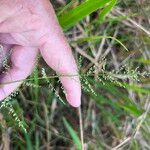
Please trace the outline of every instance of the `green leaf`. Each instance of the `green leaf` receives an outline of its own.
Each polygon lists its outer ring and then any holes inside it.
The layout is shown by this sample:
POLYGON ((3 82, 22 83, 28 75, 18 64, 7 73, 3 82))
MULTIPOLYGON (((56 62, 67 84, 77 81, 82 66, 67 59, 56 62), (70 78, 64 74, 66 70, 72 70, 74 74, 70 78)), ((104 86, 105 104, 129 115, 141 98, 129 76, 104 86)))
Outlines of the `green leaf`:
POLYGON ((64 13, 66 13, 64 12, 68 10, 66 9, 68 9, 74 4, 76 0, 73 0, 70 2, 59 11, 57 15, 58 16, 62 15, 64 13))
POLYGON ((82 4, 78 6, 74 9, 63 15, 59 17, 58 18, 59 21, 61 26, 62 26, 64 30, 67 30, 68 29, 84 18, 86 16, 90 14, 95 11, 101 7, 102 7, 109 2, 111 1, 109 0, 89 0, 87 1, 82 4))
POLYGON ((117 1, 118 0, 113 0, 100 12, 99 19, 101 21, 103 21, 105 17, 112 9, 115 5, 117 1))
MULTIPOLYGON (((136 117, 139 117, 143 112, 143 110, 137 105, 133 103, 131 99, 129 99, 126 95, 121 92, 120 91, 119 89, 115 87, 112 83, 106 82, 106 84, 105 85, 99 84, 101 83, 97 84, 97 85, 102 88, 106 90, 108 90, 108 92, 109 92, 113 95, 119 98, 120 100, 120 98, 124 101, 119 101, 119 100, 115 102, 116 101, 108 100, 111 101, 113 104, 114 102, 115 107, 114 108, 116 109, 118 107, 122 108, 127 112, 132 115, 136 117)), ((112 104, 111 107, 113 106, 112 104)))
POLYGON ((126 51, 129 51, 127 48, 121 41, 114 37, 110 36, 104 36, 106 35, 102 36, 93 36, 82 38, 79 39, 75 41, 71 41, 72 43, 77 42, 75 43, 80 43, 88 41, 92 42, 93 41, 99 40, 104 38, 108 39, 112 39, 122 46, 126 51))
POLYGON ((146 94, 150 94, 150 89, 148 88, 139 87, 139 86, 135 84, 131 84, 123 83, 125 87, 134 91, 138 93, 146 94))
POLYGON ((146 64, 150 64, 150 59, 147 59, 141 58, 133 61, 146 64))
POLYGON ((28 150, 32 150, 33 148, 32 143, 31 140, 32 142, 30 135, 31 134, 25 133, 26 146, 26 149, 28 150))
POLYGON ((125 110, 131 114, 136 117, 140 117, 138 116, 142 115, 143 111, 144 110, 142 110, 134 105, 135 104, 129 105, 121 105, 120 103, 120 107, 121 107, 125 110))
POLYGON ((80 139, 78 136, 76 132, 67 121, 64 117, 63 120, 64 124, 68 131, 77 149, 78 150, 82 150, 82 147, 80 139))

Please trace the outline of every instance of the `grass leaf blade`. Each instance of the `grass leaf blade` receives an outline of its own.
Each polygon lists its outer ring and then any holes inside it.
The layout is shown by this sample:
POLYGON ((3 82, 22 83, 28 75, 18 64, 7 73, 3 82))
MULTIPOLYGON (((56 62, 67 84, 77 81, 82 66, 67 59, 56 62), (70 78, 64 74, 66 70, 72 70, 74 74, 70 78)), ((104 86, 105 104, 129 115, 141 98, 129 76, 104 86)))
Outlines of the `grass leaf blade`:
POLYGON ((67 30, 68 29, 84 18, 86 16, 90 14, 95 11, 101 7, 102 7, 111 0, 94 0, 94 3, 93 0, 89 0, 85 2, 80 5, 74 9, 63 15, 59 17, 58 16, 58 21, 59 19, 60 24, 64 30, 67 30))
POLYGON ((67 121, 64 117, 63 120, 64 124, 68 131, 70 135, 73 140, 73 141, 76 146, 77 150, 81 150, 82 148, 80 139, 77 134, 67 121))

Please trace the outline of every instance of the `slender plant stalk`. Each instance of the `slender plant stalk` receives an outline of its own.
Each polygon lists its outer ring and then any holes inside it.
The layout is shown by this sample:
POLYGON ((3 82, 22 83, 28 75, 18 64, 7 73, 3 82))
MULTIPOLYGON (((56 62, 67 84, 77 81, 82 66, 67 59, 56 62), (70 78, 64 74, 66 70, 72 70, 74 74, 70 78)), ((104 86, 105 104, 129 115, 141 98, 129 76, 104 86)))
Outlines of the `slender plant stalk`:
POLYGON ((78 109, 79 117, 80 130, 80 134, 81 142, 82 150, 84 150, 84 138, 83 127, 82 114, 81 109, 81 105, 78 109))

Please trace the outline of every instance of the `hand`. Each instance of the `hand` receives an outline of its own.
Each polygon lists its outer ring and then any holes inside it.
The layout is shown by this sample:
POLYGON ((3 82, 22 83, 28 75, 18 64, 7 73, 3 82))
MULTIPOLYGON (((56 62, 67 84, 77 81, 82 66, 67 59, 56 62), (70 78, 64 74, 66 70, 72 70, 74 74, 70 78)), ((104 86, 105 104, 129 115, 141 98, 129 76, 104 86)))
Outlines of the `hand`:
POLYGON ((77 67, 70 48, 64 36, 62 31, 59 26, 57 19, 52 6, 48 0, 0 0, 0 43, 5 47, 3 48, 7 51, 11 49, 13 50, 11 56, 11 67, 8 72, 8 73, 1 76, 0 84, 2 85, 0 88, 0 101, 6 97, 18 87, 22 82, 16 82, 8 84, 3 84, 6 83, 11 82, 19 80, 23 80, 28 77, 31 73, 35 64, 36 58, 39 50, 44 59, 51 68, 55 70, 57 74, 67 76, 59 77, 62 83, 66 92, 66 97, 68 101, 72 106, 77 107, 80 105, 81 89, 79 78, 80 77, 76 76, 68 77, 67 75, 77 75, 77 67))

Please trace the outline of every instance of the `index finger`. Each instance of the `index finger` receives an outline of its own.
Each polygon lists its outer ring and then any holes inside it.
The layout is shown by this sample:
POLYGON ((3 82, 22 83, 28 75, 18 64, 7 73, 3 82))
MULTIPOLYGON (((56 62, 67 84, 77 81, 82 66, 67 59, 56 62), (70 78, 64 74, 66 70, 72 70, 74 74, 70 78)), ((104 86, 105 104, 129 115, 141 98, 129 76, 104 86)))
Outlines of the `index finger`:
MULTIPOLYGON (((60 79, 66 92, 66 96, 67 100, 72 106, 76 107, 80 106, 81 100, 81 87, 78 72, 76 64, 72 54, 71 49, 67 42, 62 34, 58 34, 54 35, 53 33, 53 36, 47 36, 47 37, 44 43, 41 47, 40 50, 42 55, 44 59, 51 68, 55 70, 58 75, 60 75, 60 79)), ((49 35, 51 35, 50 32, 49 35)))

